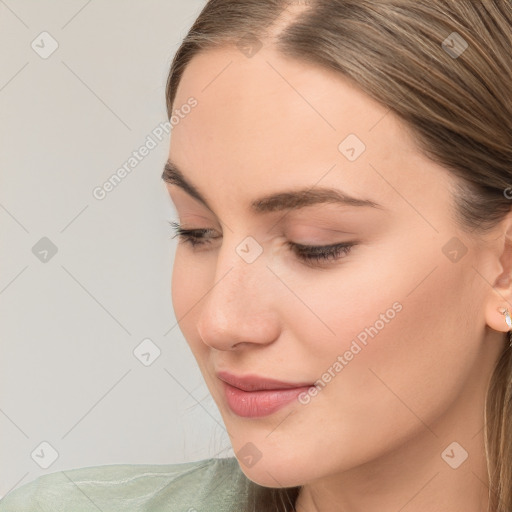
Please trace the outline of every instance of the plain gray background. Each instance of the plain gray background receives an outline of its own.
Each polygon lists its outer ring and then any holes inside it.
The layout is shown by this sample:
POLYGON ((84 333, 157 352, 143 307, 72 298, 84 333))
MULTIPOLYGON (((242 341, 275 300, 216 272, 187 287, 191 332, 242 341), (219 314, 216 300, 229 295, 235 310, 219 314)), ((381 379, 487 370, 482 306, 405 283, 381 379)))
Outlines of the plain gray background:
POLYGON ((166 119, 165 84, 171 60, 179 44, 204 4, 202 0, 37 0, 0 0, 0 37, 2 61, 0 68, 0 164, 2 171, 0 194, 1 246, 0 298, 1 320, 0 395, 0 497, 45 473, 80 467, 125 463, 168 464, 233 454, 219 414, 176 321, 172 306, 170 284, 175 244, 168 221, 177 217, 160 178, 170 145, 167 134, 102 201, 91 193, 131 157, 166 119), (141 350, 149 366, 135 356, 135 348, 148 337, 141 350), (156 346, 161 355, 153 360, 156 346), (48 56, 53 44, 59 47, 48 56))

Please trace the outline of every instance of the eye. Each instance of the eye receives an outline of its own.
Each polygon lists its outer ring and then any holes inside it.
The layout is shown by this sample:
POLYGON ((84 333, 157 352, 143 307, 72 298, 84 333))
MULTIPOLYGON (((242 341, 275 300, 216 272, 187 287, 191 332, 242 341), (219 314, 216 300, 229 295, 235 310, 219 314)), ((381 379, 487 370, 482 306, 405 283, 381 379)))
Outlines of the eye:
POLYGON ((346 242, 328 246, 309 246, 288 242, 288 244, 300 259, 307 263, 322 263, 331 261, 334 262, 342 257, 347 255, 356 243, 354 242, 346 242))
POLYGON ((175 233, 175 235, 171 238, 179 237, 179 243, 187 243, 194 247, 200 245, 204 245, 210 243, 210 239, 205 239, 204 235, 214 231, 209 229, 183 229, 179 223, 170 221, 169 223, 172 227, 175 233))
MULTIPOLYGON (((336 261, 349 253, 352 247, 356 245, 356 242, 345 242, 327 246, 310 246, 288 242, 287 245, 294 251, 298 258, 307 264, 322 263, 332 261, 336 261)), ((169 222, 176 234, 171 238, 179 237, 179 242, 187 244, 193 247, 208 245, 212 239, 204 237, 209 233, 214 231, 210 229, 183 229, 178 222, 169 222)), ((220 237, 211 237, 215 239, 220 237)))

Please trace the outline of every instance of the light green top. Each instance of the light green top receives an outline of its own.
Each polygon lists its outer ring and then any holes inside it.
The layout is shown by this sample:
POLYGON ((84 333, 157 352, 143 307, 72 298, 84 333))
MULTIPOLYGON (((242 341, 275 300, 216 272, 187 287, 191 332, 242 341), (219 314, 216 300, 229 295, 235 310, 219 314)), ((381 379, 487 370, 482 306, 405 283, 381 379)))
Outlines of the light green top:
POLYGON ((0 512, 182 512, 241 512, 247 499, 248 486, 250 482, 241 470, 236 457, 206 459, 194 462, 163 465, 145 465, 137 464, 109 465, 80 468, 49 473, 23 485, 12 491, 0 501, 0 512))

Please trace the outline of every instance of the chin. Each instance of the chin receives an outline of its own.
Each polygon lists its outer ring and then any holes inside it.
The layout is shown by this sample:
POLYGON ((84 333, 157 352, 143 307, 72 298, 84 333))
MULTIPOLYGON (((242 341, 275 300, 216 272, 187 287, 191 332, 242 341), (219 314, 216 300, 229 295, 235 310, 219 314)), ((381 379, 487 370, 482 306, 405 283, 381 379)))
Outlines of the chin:
POLYGON ((257 484, 264 487, 275 488, 293 487, 302 485, 303 480, 297 475, 290 472, 289 468, 281 470, 262 465, 257 468, 255 467, 249 468, 239 461, 240 467, 242 471, 248 479, 257 484))
POLYGON ((290 453, 280 451, 275 447, 269 447, 257 457, 247 457, 247 453, 256 453, 253 444, 249 442, 234 451, 241 470, 248 479, 261 486, 275 488, 293 487, 302 485, 304 481, 309 481, 312 477, 310 464, 299 465, 302 463, 300 453, 293 449, 290 453))

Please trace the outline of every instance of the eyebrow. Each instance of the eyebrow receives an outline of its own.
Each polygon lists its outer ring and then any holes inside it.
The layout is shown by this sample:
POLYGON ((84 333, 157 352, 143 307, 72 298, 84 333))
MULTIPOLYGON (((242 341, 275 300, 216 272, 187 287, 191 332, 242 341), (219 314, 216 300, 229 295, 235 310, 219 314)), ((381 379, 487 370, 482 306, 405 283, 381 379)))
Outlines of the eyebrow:
MULTIPOLYGON (((357 198, 349 195, 337 189, 323 188, 316 188, 312 189, 299 189, 275 193, 252 201, 249 208, 255 213, 263 213, 304 208, 311 205, 327 203, 332 203, 351 206, 362 207, 383 208, 382 205, 368 199, 357 198)), ((186 179, 183 173, 173 161, 167 160, 161 177, 166 183, 178 186, 192 197, 196 199, 213 213, 213 211, 204 197, 199 191, 197 187, 186 179)))

